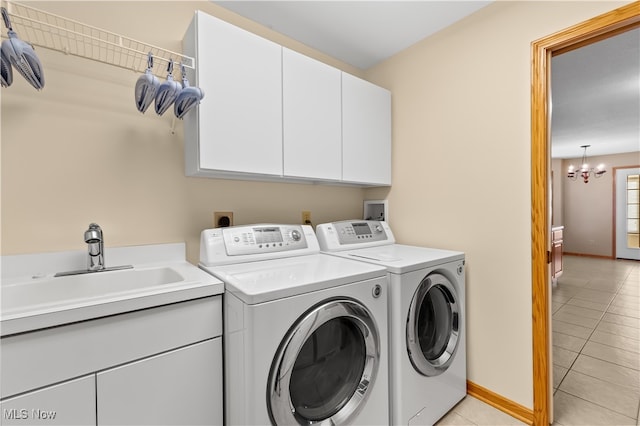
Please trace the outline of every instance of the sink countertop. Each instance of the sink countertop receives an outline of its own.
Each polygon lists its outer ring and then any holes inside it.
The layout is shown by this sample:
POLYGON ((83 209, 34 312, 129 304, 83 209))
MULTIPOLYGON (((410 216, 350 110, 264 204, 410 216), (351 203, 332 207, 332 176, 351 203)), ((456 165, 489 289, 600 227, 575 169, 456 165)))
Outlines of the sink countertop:
POLYGON ((0 290, 2 306, 0 313, 0 332, 3 337, 14 334, 143 309, 204 297, 217 295, 224 293, 224 283, 186 261, 184 243, 105 248, 106 267, 133 265, 133 269, 121 271, 111 271, 72 276, 77 281, 99 276, 102 281, 119 278, 117 273, 143 273, 150 270, 168 268, 176 272, 182 279, 178 281, 115 291, 104 294, 77 297, 72 294, 67 298, 56 293, 56 300, 50 303, 35 303, 22 306, 11 306, 11 295, 17 290, 26 295, 31 288, 42 291, 43 286, 55 285, 56 281, 67 277, 54 278, 54 273, 86 269, 86 251, 78 251, 2 256, 2 278, 0 290))

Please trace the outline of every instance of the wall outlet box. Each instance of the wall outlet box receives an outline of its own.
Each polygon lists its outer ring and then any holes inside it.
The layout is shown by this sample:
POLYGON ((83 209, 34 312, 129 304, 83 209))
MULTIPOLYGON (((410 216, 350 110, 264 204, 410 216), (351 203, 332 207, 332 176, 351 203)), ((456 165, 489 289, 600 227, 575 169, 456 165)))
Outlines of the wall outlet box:
POLYGON ((311 218, 311 212, 309 211, 302 211, 302 224, 312 225, 311 218))
POLYGON ((226 212, 214 212, 214 228, 233 226, 233 212, 228 211, 226 212))

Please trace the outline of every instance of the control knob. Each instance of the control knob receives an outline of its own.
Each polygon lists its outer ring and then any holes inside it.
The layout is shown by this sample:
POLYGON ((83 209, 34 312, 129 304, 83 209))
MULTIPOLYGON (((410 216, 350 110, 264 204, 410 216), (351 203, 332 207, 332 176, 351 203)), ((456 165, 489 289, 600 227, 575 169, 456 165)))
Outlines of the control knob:
POLYGON ((299 231, 297 230, 292 230, 290 234, 291 238, 295 241, 299 241, 301 239, 301 235, 299 231))
POLYGON ((376 225, 375 227, 375 231, 378 233, 380 233, 384 230, 383 229, 380 225, 376 225))

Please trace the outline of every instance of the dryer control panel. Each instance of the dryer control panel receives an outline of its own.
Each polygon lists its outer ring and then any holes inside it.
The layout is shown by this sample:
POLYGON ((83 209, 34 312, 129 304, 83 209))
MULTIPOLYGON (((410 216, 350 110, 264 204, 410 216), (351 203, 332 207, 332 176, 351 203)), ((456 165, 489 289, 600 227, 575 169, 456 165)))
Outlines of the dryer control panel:
POLYGON ((313 229, 307 225, 292 225, 259 224, 253 225, 208 229, 201 232, 200 263, 207 266, 246 262, 318 253, 319 247, 313 229))
POLYGON ((395 243, 395 239, 387 223, 383 221, 361 220, 350 220, 317 225, 316 231, 321 250, 326 251, 335 251, 393 244, 395 243))

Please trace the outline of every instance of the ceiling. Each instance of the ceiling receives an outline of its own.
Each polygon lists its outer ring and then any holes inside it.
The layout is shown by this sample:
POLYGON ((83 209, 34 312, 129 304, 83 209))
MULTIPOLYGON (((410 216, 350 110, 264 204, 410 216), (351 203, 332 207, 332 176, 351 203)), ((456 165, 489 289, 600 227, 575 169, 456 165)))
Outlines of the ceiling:
POLYGON ((361 69, 366 69, 386 59, 410 46, 420 40, 446 27, 489 4, 490 1, 327 1, 213 1, 217 4, 340 60, 361 69))
POLYGON ((586 152, 590 156, 640 151, 640 27, 618 35, 554 57, 551 64, 552 134, 552 158, 572 158, 581 157, 583 152, 582 145, 591 145, 586 152))
MULTIPOLYGON (((217 4, 360 69, 366 69, 392 56, 424 38, 437 32, 488 5, 490 1, 308 1, 213 1, 217 4)), ((582 155, 581 145, 589 144, 588 156, 640 151, 640 28, 554 57, 552 63, 552 158, 576 158, 582 155)))

